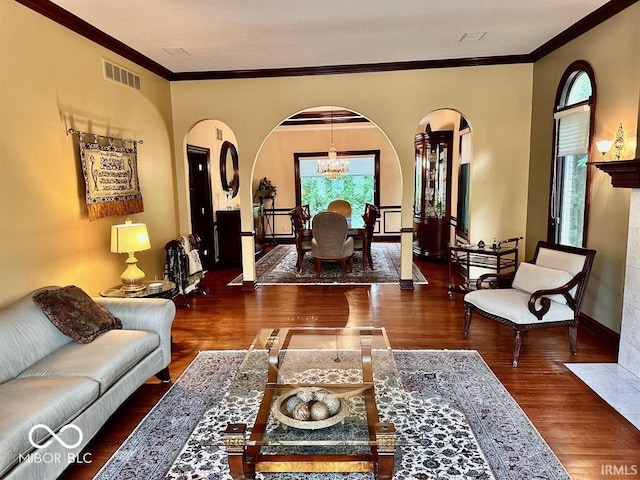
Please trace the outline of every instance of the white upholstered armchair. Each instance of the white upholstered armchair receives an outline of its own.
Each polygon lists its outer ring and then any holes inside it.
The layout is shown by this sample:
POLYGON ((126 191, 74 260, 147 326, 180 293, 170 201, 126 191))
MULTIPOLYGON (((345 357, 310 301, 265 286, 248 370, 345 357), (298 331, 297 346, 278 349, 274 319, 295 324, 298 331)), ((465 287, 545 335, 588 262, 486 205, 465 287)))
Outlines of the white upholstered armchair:
POLYGON ((491 274, 483 275, 477 280, 477 290, 467 293, 464 298, 465 316, 463 334, 463 339, 468 337, 473 313, 509 326, 514 329, 512 364, 517 368, 522 340, 521 333, 529 330, 552 327, 568 327, 570 351, 577 354, 577 327, 583 297, 595 254, 594 250, 566 246, 539 241, 531 263, 522 263, 514 274, 502 275, 491 274))

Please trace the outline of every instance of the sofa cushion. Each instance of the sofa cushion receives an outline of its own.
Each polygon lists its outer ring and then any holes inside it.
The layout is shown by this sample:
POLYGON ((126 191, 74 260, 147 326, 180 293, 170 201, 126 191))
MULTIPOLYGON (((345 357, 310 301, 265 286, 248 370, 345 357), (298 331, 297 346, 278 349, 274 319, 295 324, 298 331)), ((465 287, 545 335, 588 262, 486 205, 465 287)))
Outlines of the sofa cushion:
POLYGON ((66 287, 43 290, 33 295, 34 302, 38 305, 53 324, 64 334, 81 343, 90 343, 98 336, 106 331, 117 328, 122 328, 122 323, 94 301, 82 290, 75 286, 71 285, 66 287))
MULTIPOLYGON (((540 266, 536 264, 522 263, 517 270, 512 285, 513 287, 531 294, 538 290, 558 288, 566 284, 575 276, 566 271, 557 269, 540 266)), ((567 303, 566 299, 562 294, 547 295, 545 296, 558 303, 567 303)))
POLYGON ((136 330, 111 330, 101 335, 89 344, 82 344, 71 342, 47 356, 20 373, 19 378, 54 376, 72 377, 77 376, 87 376, 100 384, 100 394, 104 393, 108 388, 149 353, 157 348, 160 342, 159 336, 155 332, 136 330))
POLYGON ((472 304, 478 308, 486 312, 509 320, 520 325, 559 321, 572 320, 574 316, 573 310, 567 305, 552 301, 548 312, 543 317, 541 321, 528 310, 529 293, 516 289, 483 289, 470 292, 465 295, 464 301, 472 304))
MULTIPOLYGON (((99 384, 87 377, 39 377, 14 379, 0 384, 0 477, 18 461, 20 455, 26 456, 33 448, 29 436, 30 428, 40 424, 45 425, 54 432, 71 421, 99 397, 99 384)), ((42 445, 49 435, 45 428, 33 429, 32 440, 42 445)), ((70 442, 78 441, 75 436, 70 442)), ((76 435, 74 431, 68 435, 76 435)))
POLYGON ((0 384, 18 376, 20 372, 55 350, 70 342, 70 338, 59 331, 48 319, 41 310, 33 301, 32 297, 34 292, 30 292, 10 305, 0 309, 0 339, 2 339, 2 346, 0 350, 0 384))

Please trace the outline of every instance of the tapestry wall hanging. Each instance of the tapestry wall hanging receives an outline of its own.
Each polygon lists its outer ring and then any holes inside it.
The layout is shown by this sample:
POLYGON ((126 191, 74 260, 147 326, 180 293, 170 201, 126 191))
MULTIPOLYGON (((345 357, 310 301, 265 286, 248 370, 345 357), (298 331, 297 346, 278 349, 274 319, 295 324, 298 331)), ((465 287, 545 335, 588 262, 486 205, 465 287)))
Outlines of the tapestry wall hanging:
POLYGON ((85 182, 86 201, 90 221, 105 217, 127 215, 144 211, 138 176, 137 161, 137 143, 143 143, 132 140, 115 139, 98 135, 72 131, 79 135, 79 146, 82 169, 85 182), (100 142, 99 138, 105 138, 109 141, 106 145, 100 142), (92 141, 84 142, 85 137, 90 137, 92 141))

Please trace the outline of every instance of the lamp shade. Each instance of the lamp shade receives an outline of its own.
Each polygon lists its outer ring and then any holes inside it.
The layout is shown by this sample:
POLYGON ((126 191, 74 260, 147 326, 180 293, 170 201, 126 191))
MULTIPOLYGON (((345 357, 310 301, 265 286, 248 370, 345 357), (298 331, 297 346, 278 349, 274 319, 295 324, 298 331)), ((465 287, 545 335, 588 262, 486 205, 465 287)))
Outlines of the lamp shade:
POLYGON ((604 155, 605 154, 610 150, 613 144, 613 141, 607 140, 598 140, 600 141, 596 141, 596 147, 599 152, 604 155))
POLYGON ((124 253, 137 252, 150 249, 151 247, 146 224, 142 223, 132 223, 129 218, 124 224, 113 225, 111 228, 111 252, 116 253, 124 253))

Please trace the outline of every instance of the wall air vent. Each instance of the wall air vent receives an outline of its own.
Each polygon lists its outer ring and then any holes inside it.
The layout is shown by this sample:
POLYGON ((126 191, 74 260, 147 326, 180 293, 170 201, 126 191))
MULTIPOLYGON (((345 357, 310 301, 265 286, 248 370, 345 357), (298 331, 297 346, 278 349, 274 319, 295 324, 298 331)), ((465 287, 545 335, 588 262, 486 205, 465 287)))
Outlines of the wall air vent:
POLYGON ((141 81, 140 76, 103 58, 104 74, 105 79, 133 88, 137 90, 141 90, 141 81))

